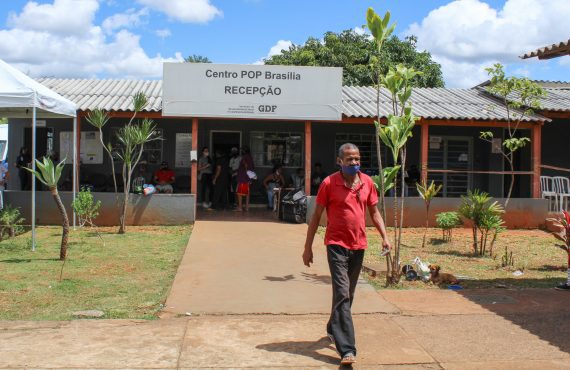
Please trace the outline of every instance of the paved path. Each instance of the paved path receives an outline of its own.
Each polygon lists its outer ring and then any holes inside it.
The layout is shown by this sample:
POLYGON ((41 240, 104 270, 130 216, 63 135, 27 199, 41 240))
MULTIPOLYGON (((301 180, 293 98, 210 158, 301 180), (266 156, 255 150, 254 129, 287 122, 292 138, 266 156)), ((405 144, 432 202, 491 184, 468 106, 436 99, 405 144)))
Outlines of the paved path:
MULTIPOLYGON (((337 369, 338 357, 322 331, 328 315, 289 315, 202 316, 165 319, 154 321, 110 320, 81 320, 66 322, 0 322, 0 368, 96 368, 100 369, 147 368, 161 369, 208 368, 337 369)), ((569 293, 549 290, 509 291, 503 290, 456 292, 431 290, 427 291, 382 291, 381 295, 399 309, 400 314, 355 314, 355 321, 359 351, 357 369, 570 369, 569 293)))
MULTIPOLYGON (((303 266, 301 258, 307 226, 272 222, 197 221, 195 225, 187 248, 166 303, 165 312, 175 314, 203 314, 324 314, 329 313, 332 293, 325 249, 322 239, 317 235, 314 245, 314 264, 310 269, 303 266)), ((396 313, 397 309, 379 296, 369 284, 361 281, 357 288, 355 304, 353 308, 355 313, 396 313)))

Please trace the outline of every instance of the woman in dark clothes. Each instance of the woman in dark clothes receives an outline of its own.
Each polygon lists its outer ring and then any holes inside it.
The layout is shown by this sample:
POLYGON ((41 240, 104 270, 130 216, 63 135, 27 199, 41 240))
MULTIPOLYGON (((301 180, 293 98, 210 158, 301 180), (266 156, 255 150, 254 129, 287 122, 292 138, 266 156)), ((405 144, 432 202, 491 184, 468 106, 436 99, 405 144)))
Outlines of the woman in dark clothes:
POLYGON ((31 158, 26 147, 21 147, 15 166, 18 168, 18 174, 20 181, 20 186, 21 190, 30 190, 31 185, 30 178, 30 174, 25 168, 31 164, 31 158))
POLYGON ((221 150, 217 149, 215 152, 215 167, 212 181, 214 189, 212 202, 214 209, 224 209, 229 208, 228 191, 227 191, 229 183, 230 173, 229 163, 227 157, 221 150))

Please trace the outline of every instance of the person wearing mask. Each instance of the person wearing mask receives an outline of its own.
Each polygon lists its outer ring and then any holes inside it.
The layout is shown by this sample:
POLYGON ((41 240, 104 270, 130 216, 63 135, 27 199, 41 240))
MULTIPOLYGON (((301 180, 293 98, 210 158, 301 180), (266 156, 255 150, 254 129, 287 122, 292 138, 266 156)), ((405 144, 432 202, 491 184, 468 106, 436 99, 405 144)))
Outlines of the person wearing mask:
POLYGON ((166 193, 170 194, 173 193, 173 185, 175 181, 175 175, 174 171, 170 169, 167 162, 163 161, 161 164, 160 169, 154 173, 154 180, 156 185, 155 187, 157 192, 162 193, 166 193))
POLYGON ((31 183, 30 179, 31 175, 25 168, 30 166, 31 162, 31 157, 27 148, 25 147, 21 147, 17 160, 15 165, 18 170, 18 174, 20 182, 20 187, 22 191, 31 189, 31 183))
POLYGON ((222 150, 216 148, 215 155, 215 167, 212 181, 213 187, 213 192, 212 205, 214 209, 225 209, 229 207, 228 194, 227 190, 230 177, 230 169, 226 155, 222 150))
POLYGON ((243 146, 241 153, 241 159, 237 174, 237 179, 238 183, 237 190, 238 206, 236 211, 240 212, 244 210, 247 211, 249 210, 250 193, 250 182, 251 180, 248 174, 248 171, 254 171, 254 166, 253 159, 247 146, 243 146), (244 197, 245 199, 245 208, 244 205, 244 197))
POLYGON ((378 199, 377 191, 371 178, 360 171, 360 153, 357 146, 347 142, 339 147, 337 162, 342 169, 324 179, 319 189, 316 200, 316 206, 308 228, 302 259, 307 268, 313 263, 312 245, 322 214, 326 209, 327 223, 325 242, 333 292, 333 298, 331 314, 326 327, 327 333, 341 357, 341 365, 348 365, 354 363, 357 355, 354 328, 351 311, 356 286, 362 265, 364 254, 367 247, 366 228, 366 210, 370 215, 373 223, 382 238, 383 253, 389 253, 391 246, 387 238, 384 222, 377 207, 378 199))
POLYGON ((274 189, 283 187, 285 184, 285 180, 282 173, 282 165, 276 165, 273 169, 271 174, 267 175, 263 182, 263 184, 267 192, 268 200, 268 209, 274 209, 274 189))
POLYGON ((198 179, 200 182, 201 195, 202 203, 203 208, 208 209, 211 207, 212 188, 212 184, 213 164, 210 155, 208 147, 202 147, 202 155, 198 162, 198 179))
POLYGON ((230 191, 232 195, 232 202, 234 202, 234 208, 237 204, 237 185, 238 187, 237 175, 241 160, 241 156, 237 147, 232 147, 230 156, 229 165, 231 177, 230 182, 230 191))

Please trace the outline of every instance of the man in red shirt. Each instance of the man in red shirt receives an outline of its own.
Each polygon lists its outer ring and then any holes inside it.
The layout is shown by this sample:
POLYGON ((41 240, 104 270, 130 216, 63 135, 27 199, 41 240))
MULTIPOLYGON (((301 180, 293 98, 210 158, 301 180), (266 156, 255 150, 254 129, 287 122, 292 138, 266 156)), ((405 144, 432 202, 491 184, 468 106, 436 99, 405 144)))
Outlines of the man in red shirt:
POLYGON ((175 179, 175 172, 168 168, 168 164, 165 160, 161 164, 160 169, 156 171, 154 175, 154 179, 156 186, 156 190, 160 193, 173 193, 173 186, 175 179))
POLYGON ((377 206, 378 200, 377 191, 371 178, 360 172, 360 151, 354 144, 346 143, 339 148, 337 161, 342 170, 327 177, 322 183, 317 194, 316 207, 308 228, 303 257, 304 263, 308 268, 313 261, 312 245, 322 213, 326 208, 327 216, 327 225, 324 243, 327 247, 327 257, 333 286, 333 301, 330 319, 327 324, 327 334, 334 343, 338 352, 341 356, 341 365, 351 364, 356 361, 355 335, 351 312, 351 307, 367 244, 365 224, 367 208, 374 225, 383 239, 383 250, 389 252, 391 245, 387 239, 385 226, 377 206))

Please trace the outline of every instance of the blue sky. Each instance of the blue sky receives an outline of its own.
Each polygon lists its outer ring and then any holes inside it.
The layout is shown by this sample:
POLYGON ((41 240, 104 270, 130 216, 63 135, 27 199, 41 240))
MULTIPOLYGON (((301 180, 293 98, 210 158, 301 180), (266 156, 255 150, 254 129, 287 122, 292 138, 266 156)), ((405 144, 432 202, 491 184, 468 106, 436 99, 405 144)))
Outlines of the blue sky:
POLYGON ((402 37, 411 34, 418 35, 418 48, 428 50, 442 66, 447 87, 468 87, 483 81, 486 76, 483 68, 495 62, 506 64, 509 73, 547 80, 569 80, 570 67, 569 56, 550 61, 520 60, 517 55, 570 38, 567 19, 570 14, 570 0, 403 0, 381 1, 353 0, 80 0, 0 0, 0 58, 35 76, 118 78, 161 78, 162 61, 175 61, 192 54, 203 55, 218 63, 255 63, 289 45, 303 43, 309 36, 320 37, 326 32, 357 28, 365 24, 365 11, 370 5, 379 12, 390 10, 397 25, 396 33, 402 37))

